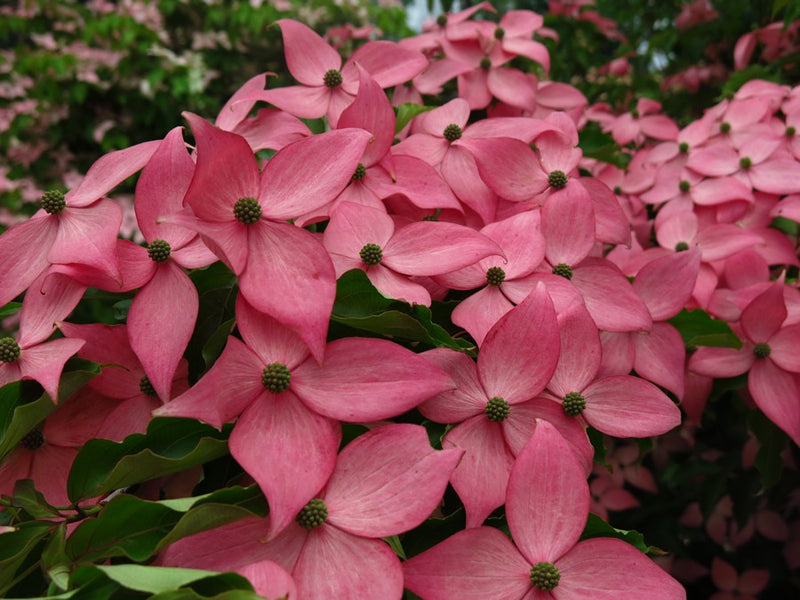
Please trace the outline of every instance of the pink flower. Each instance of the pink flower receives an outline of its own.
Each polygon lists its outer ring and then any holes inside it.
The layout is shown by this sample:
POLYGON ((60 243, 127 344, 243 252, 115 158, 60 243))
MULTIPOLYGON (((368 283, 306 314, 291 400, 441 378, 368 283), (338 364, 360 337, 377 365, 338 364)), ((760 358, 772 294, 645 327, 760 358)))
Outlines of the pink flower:
POLYGON ((291 524, 280 535, 268 541, 269 519, 247 519, 186 538, 168 547, 161 561, 166 565, 222 570, 243 569, 248 565, 267 558, 290 572, 297 586, 298 598, 311 600, 337 598, 360 597, 393 600, 402 597, 403 577, 401 563, 389 546, 380 539, 403 533, 417 526, 428 517, 442 497, 449 476, 462 454, 459 450, 433 451, 423 427, 409 424, 392 424, 378 428, 358 437, 341 451, 329 479, 311 493, 317 495, 305 504, 291 524))
POLYGON ((571 454, 569 447, 554 427, 545 421, 539 421, 531 438, 518 456, 510 475, 506 503, 506 514, 513 542, 497 529, 481 527, 461 531, 404 564, 406 588, 428 600, 472 599, 503 600, 587 600, 636 600, 645 597, 655 600, 680 600, 686 597, 684 588, 635 548, 618 539, 597 538, 578 541, 588 516, 590 496, 583 470, 571 454))
POLYGON ((221 357, 195 386, 153 413, 158 416, 182 416, 199 419, 218 427, 238 417, 229 442, 232 455, 259 484, 270 504, 270 535, 275 535, 288 525, 293 517, 327 480, 334 466, 341 435, 339 420, 350 422, 370 422, 393 417, 408 411, 429 397, 451 387, 450 378, 442 371, 410 351, 392 342, 378 339, 344 338, 328 344, 322 365, 316 361, 298 335, 271 318, 258 312, 240 296, 237 302, 237 326, 245 342, 230 336, 221 357))
POLYGON ((712 562, 711 569, 711 578, 719 590, 709 600, 756 600, 758 595, 766 588, 769 581, 770 575, 768 569, 749 569, 740 574, 727 562, 715 557, 712 562))
POLYGON ((317 118, 327 115, 330 125, 335 127, 341 113, 353 100, 358 89, 357 63, 367 70, 383 88, 391 87, 409 80, 427 67, 427 59, 419 52, 388 41, 369 42, 357 50, 343 66, 338 52, 328 45, 318 34, 302 23, 288 19, 282 19, 276 22, 281 28, 287 65, 290 72, 302 85, 268 90, 264 95, 264 99, 284 110, 302 118, 317 118))

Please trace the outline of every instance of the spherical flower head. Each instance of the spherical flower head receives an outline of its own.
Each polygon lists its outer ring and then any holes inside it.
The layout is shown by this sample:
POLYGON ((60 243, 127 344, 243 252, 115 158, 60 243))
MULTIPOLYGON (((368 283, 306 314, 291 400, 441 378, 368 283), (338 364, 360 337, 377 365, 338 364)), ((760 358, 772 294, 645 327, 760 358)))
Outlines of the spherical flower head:
POLYGON ((317 527, 323 524, 326 520, 328 515, 327 508, 323 501, 318 498, 314 498, 299 512, 295 520, 302 527, 309 530, 317 527))
POLYGON ((538 589, 544 591, 550 591, 557 587, 560 580, 560 573, 555 565, 549 562, 539 562, 532 566, 530 572, 530 579, 533 586, 538 589))
POLYGON ((42 432, 39 428, 35 428, 24 436, 20 442, 21 446, 26 449, 32 451, 36 450, 43 446, 44 442, 44 438, 42 432))
POLYGON ((755 344, 753 350, 753 354, 758 358, 763 359, 768 357, 771 353, 771 347, 766 343, 762 342, 755 344))
POLYGON ((454 123, 451 123, 444 128, 443 135, 447 141, 451 143, 461 138, 463 132, 460 126, 454 123))
POLYGON ((506 274, 502 268, 494 266, 487 269, 486 276, 486 280, 489 285, 498 286, 502 284, 505 279, 506 274))
POLYGON ((788 126, 785 131, 786 138, 787 137, 794 137, 796 133, 796 128, 793 126, 788 126))
POLYGON ((567 176, 563 171, 559 170, 555 170, 549 174, 548 178, 548 182, 549 186, 558 189, 562 189, 566 186, 567 182, 567 176))
POLYGON ((287 366, 281 363, 274 362, 266 366, 262 372, 261 377, 262 383, 267 390, 276 394, 281 393, 287 390, 290 384, 291 379, 291 375, 287 366))
POLYGON ((688 251, 690 247, 688 243, 684 241, 683 241, 676 243, 675 248, 674 248, 676 252, 679 252, 688 251))
POLYGON ((21 352, 21 348, 13 338, 9 337, 0 339, 0 362, 9 363, 15 362, 19 359, 21 352))
POLYGON ((723 122, 722 124, 721 122, 720 129, 721 133, 725 134, 729 133, 731 129, 731 125, 727 122, 723 122))
POLYGON ((363 179, 366 175, 366 168, 363 163, 359 163, 352 176, 352 181, 358 181, 363 179))
POLYGON ((617 185, 613 189, 613 193, 616 195, 621 195, 623 192, 621 187, 617 185))
POLYGON ((688 153, 689 151, 689 144, 686 142, 681 142, 679 145, 679 151, 684 154, 688 153))
POLYGON ((480 68, 484 70, 488 70, 492 67, 491 61, 488 57, 484 57, 480 62, 480 68))
POLYGON ((564 263, 559 263, 553 267, 552 272, 554 274, 563 277, 567 279, 571 279, 573 275, 572 270, 570 266, 564 263))
POLYGON ((503 398, 497 397, 492 397, 487 403, 485 409, 485 413, 489 421, 500 423, 508 417, 510 410, 510 406, 503 398))
POLYGON ((139 386, 141 393, 147 396, 156 397, 157 393, 149 379, 146 375, 140 379, 139 386))
POLYGON ((445 14, 441 14, 437 17, 436 22, 438 26, 443 27, 448 23, 447 15, 445 14))
POLYGON ((58 190, 50 190, 43 193, 41 201, 41 207, 49 214, 57 214, 62 212, 66 207, 65 197, 63 192, 58 190))
POLYGON ((679 188, 681 192, 686 193, 690 190, 691 185, 689 181, 685 180, 681 180, 679 183, 679 188))
POLYGON ((373 243, 368 243, 363 246, 359 253, 360 257, 365 264, 369 266, 373 266, 379 264, 382 260, 382 251, 381 247, 373 243))
POLYGON ((503 28, 499 27, 495 29, 494 34, 494 38, 497 40, 501 40, 503 39, 505 35, 505 31, 503 28))
POLYGON ((257 200, 251 197, 244 197, 237 200, 233 210, 235 218, 242 223, 246 225, 251 225, 258 222, 262 214, 262 209, 257 200))
POLYGON ((752 165, 752 160, 748 157, 744 157, 742 158, 741 158, 739 163, 741 168, 745 170, 749 169, 752 165))
POLYGON ((323 77, 323 81, 325 86, 329 88, 335 88, 341 85, 343 81, 342 75, 341 71, 335 69, 331 69, 326 71, 323 77))
POLYGON ((566 414, 573 417, 580 415, 586 409, 586 400, 579 392, 570 392, 564 397, 563 404, 563 409, 566 414))
POLYGON ((159 239, 157 239, 148 244, 148 255, 154 262, 161 263, 169 259, 171 252, 171 247, 167 241, 159 239))

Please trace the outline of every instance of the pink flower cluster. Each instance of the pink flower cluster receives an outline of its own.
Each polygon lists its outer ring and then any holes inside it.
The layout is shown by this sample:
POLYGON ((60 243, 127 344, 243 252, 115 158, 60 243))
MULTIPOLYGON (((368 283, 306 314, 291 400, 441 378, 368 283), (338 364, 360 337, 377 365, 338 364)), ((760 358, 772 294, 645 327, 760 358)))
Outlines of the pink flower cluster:
POLYGON ((225 105, 214 123, 185 112, 195 143, 188 150, 183 131, 101 157, 74 190, 44 194, 40 212, 0 235, 0 307, 25 292, 17 335, 0 340, 0 385, 24 379, 37 380, 55 402, 64 363, 74 354, 107 366, 0 464, 0 493, 10 493, 16 480, 30 477, 51 502, 63 503, 67 467, 75 448, 92 435, 117 440, 144 429, 151 415, 195 418, 218 427, 234 421, 229 452, 264 493, 271 509, 268 518, 244 520, 176 542, 158 557, 160 564, 242 572, 262 594, 307 598, 351 597, 400 598, 404 586, 425 598, 685 598, 682 587, 639 551, 618 539, 579 540, 589 512, 593 449, 585 432, 588 426, 614 437, 650 437, 680 425, 681 412, 665 389, 697 418, 712 378, 747 373, 754 402, 778 425, 800 443, 800 362, 792 347, 800 332, 800 297, 780 268, 798 263, 793 241, 769 225, 777 215, 800 222, 800 150, 794 130, 800 111, 798 90, 755 81, 681 131, 658 112, 657 103, 642 101, 637 114, 606 116, 605 125, 620 143, 636 143, 628 172, 583 158, 576 128, 587 102, 576 89, 508 67, 513 57, 526 56, 548 71, 549 55, 532 36, 543 24, 536 13, 514 10, 495 24, 469 19, 478 7, 442 19, 435 29, 408 41, 369 41, 347 60, 299 21, 281 20, 287 65, 299 85, 266 89, 266 74, 251 79, 225 105), (417 353, 391 339, 328 336, 338 276, 359 268, 384 296, 427 307, 453 290, 474 292, 456 305, 451 320, 475 341, 476 358, 446 347, 417 353), (190 387, 184 354, 196 325, 200 301, 188 272, 221 260, 237 281, 236 319, 220 358, 190 387), (467 528, 403 563, 382 539, 413 530, 435 511, 449 482, 465 507, 467 528), (700 347, 688 355, 680 334, 668 321, 688 306, 729 322, 744 343, 740 350, 700 347), (88 289, 135 293, 124 325, 76 324, 65 321, 88 289), (438 91, 455 77, 459 95, 398 129, 392 102, 438 91), (117 238, 123 213, 109 193, 140 170, 133 207, 146 247, 117 238), (420 425, 390 422, 412 410, 449 428, 435 451, 420 425), (484 521, 504 504, 512 541, 484 521), (340 450, 343 424, 364 424, 370 429, 340 450), (302 120, 324 118, 329 130, 314 135, 302 120), (471 110, 488 107, 489 118, 471 122, 471 110), (82 421, 71 438, 62 429, 82 421), (303 227, 324 222, 322 234, 303 227))

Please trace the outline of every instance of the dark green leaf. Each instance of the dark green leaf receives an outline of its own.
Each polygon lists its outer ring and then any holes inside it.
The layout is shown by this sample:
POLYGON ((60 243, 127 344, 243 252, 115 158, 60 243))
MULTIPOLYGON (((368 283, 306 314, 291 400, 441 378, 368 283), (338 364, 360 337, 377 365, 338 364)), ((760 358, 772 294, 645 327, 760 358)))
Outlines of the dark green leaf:
POLYGON ((783 453, 789 442, 789 437, 771 421, 759 410, 753 410, 747 418, 748 426, 759 442, 759 447, 755 461, 755 465, 761 477, 761 483, 764 489, 770 489, 780 481, 783 470, 783 453))
POLYGON ((50 505, 39 491, 35 489, 34 482, 30 479, 19 480, 15 483, 11 500, 12 506, 23 510, 34 519, 60 517, 59 511, 50 505))
POLYGON ((18 382, 0 388, 0 437, 0 460, 10 453, 28 432, 37 425, 47 416, 55 410, 55 406, 47 394, 43 394, 37 400, 19 405, 21 386, 18 382))
POLYGON ((159 549, 183 537, 248 517, 261 516, 266 512, 264 499, 256 485, 245 488, 226 488, 204 496, 156 502, 143 500, 134 496, 124 494, 112 498, 96 518, 82 522, 67 540, 65 551, 72 561, 77 563, 96 561, 118 556, 126 556, 138 562, 146 560, 159 549))
POLYGON ((48 540, 42 554, 42 570, 60 590, 66 590, 69 582, 69 577, 70 561, 65 552, 66 534, 66 522, 61 522, 56 528, 48 540))
POLYGON ((714 319, 701 309, 691 310, 684 309, 668 321, 679 331, 687 347, 707 346, 732 348, 737 349, 742 348, 742 343, 726 322, 714 319))
POLYGON ((235 319, 230 319, 225 321, 213 332, 204 345, 202 351, 202 355, 206 368, 210 368, 222 352, 235 323, 235 319))
POLYGON ((378 313, 387 310, 394 302, 380 293, 372 284, 367 277, 364 271, 357 269, 352 269, 341 276, 337 282, 336 296, 333 308, 333 315, 338 318, 351 317, 361 317, 378 313))
POLYGON ((616 529, 595 514, 590 513, 586 525, 582 534, 581 539, 588 539, 600 537, 607 537, 620 539, 632 545, 644 553, 653 556, 663 555, 665 553, 658 548, 649 546, 645 543, 643 535, 637 531, 616 529))
POLYGON ((76 502, 158 477, 178 472, 221 456, 227 452, 227 443, 225 434, 210 426, 191 419, 155 418, 149 424, 146 434, 133 434, 121 442, 95 439, 88 442, 82 447, 71 468, 67 486, 68 495, 72 501, 76 502))
POLYGON ((17 571, 37 545, 47 536, 53 524, 46 522, 34 521, 20 524, 16 531, 2 534, 2 542, 0 546, 0 597, 4 597, 9 588, 13 584, 17 571))

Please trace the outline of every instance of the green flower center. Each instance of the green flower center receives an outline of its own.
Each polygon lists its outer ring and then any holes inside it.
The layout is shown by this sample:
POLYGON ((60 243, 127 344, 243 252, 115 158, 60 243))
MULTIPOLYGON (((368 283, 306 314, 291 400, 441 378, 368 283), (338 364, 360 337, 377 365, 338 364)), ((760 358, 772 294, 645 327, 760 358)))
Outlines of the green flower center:
POLYGON ((495 39, 500 40, 504 38, 505 34, 505 30, 499 27, 495 29, 494 34, 495 39))
POLYGON ((744 157, 740 159, 739 163, 741 168, 745 170, 749 169, 752 165, 752 160, 748 157, 744 157))
POLYGON ((613 189, 613 193, 616 195, 621 195, 622 193, 622 188, 619 186, 615 186, 613 189))
POLYGON ((487 269, 486 276, 486 280, 489 285, 498 286, 502 284, 505 279, 506 275, 503 269, 499 267, 494 266, 487 269))
POLYGON ((564 263, 559 263, 553 267, 552 272, 554 274, 563 277, 567 279, 571 279, 573 275, 573 272, 570 266, 564 263))
POLYGON ((363 163, 359 163, 352 176, 352 180, 355 181, 362 180, 366 175, 366 168, 363 163))
POLYGON ((341 85, 343 81, 342 75, 341 71, 335 69, 331 69, 326 71, 323 77, 323 81, 325 86, 329 88, 335 88, 341 85))
POLYGON ((437 17, 436 22, 440 27, 444 27, 447 23, 448 19, 446 14, 441 14, 437 17))
POLYGON ((460 126, 454 123, 451 123, 444 128, 443 135, 447 141, 451 143, 459 139, 462 135, 462 130, 460 126))
POLYGON ((762 342, 756 344, 753 349, 753 353, 756 357, 761 359, 766 358, 771 354, 771 347, 766 343, 762 342))
POLYGON ((542 591, 551 591, 557 586, 560 580, 560 574, 557 567, 553 563, 547 562, 539 562, 532 566, 530 572, 530 579, 533 586, 542 591))
POLYGON ((171 254, 171 249, 169 243, 164 240, 156 239, 149 244, 147 249, 148 255, 154 262, 160 263, 168 260, 171 254))
POLYGON ((9 363, 17 361, 20 357, 21 351, 20 347, 14 339, 10 337, 7 337, 0 339, 0 362, 9 363))
POLYGON ((566 414, 573 417, 580 415, 586 409, 586 400, 579 392, 570 392, 563 398, 563 409, 566 414))
POLYGON ((785 135, 788 137, 793 137, 796 133, 796 128, 793 126, 788 126, 785 131, 785 135))
POLYGON ((66 207, 65 197, 63 192, 58 190, 50 190, 43 193, 41 201, 41 207, 49 214, 57 214, 63 211, 66 207))
POLYGON ((25 435, 20 442, 21 446, 26 449, 31 451, 36 450, 43 446, 44 442, 44 438, 42 432, 39 428, 35 428, 25 435))
POLYGON ((276 394, 281 393, 287 390, 290 384, 291 379, 291 375, 287 366, 281 363, 274 362, 266 366, 262 372, 261 377, 262 383, 267 390, 276 394))
POLYGON ((681 180, 679 183, 679 188, 681 192, 685 193, 689 191, 691 186, 689 181, 685 180, 681 180))
POLYGON ((680 152, 685 154, 689 152, 689 144, 686 142, 681 142, 679 145, 679 150, 680 152))
POLYGON ((139 384, 139 388, 142 394, 149 396, 156 397, 157 393, 149 379, 145 374, 140 380, 139 384))
POLYGON ((557 170, 550 173, 548 177, 548 182, 549 186, 558 189, 562 189, 566 186, 567 182, 567 177, 565 173, 561 170, 557 170))
POLYGON ((690 247, 688 243, 684 241, 680 241, 682 242, 678 242, 675 246, 675 251, 678 252, 688 251, 690 247))
POLYGON ((724 134, 725 134, 729 133, 731 129, 731 125, 727 122, 723 122, 720 126, 720 131, 724 134))
POLYGON ((493 422, 501 422, 508 417, 510 410, 510 406, 503 398, 497 397, 492 397, 487 403, 485 409, 485 413, 488 419, 493 422))
POLYGON ((631 116, 635 119, 636 119, 640 118, 640 114, 638 110, 634 109, 633 108, 630 112, 631 116))
POLYGON ((381 247, 373 243, 368 243, 363 246, 359 253, 360 257, 365 264, 369 266, 373 266, 379 264, 382 259, 382 251, 381 247))
POLYGON ((235 218, 242 223, 246 225, 251 225, 259 221, 262 214, 262 209, 257 200, 251 197, 244 197, 237 200, 233 210, 235 218))
POLYGON ((323 524, 326 520, 328 515, 327 508, 323 501, 318 498, 314 498, 299 512, 295 520, 302 527, 309 530, 317 527, 323 524))
POLYGON ((492 67, 491 61, 487 56, 480 61, 480 68, 484 70, 488 70, 492 67))

